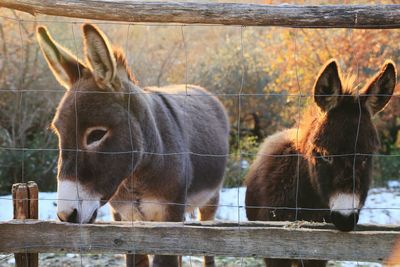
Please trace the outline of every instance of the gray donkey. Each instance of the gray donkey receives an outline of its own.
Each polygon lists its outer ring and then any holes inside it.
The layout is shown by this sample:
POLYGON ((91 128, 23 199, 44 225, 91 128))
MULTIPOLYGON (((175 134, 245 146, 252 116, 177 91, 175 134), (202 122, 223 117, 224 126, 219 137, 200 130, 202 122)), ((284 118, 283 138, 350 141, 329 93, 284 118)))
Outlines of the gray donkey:
MULTIPOLYGON (((199 206, 200 220, 213 220, 217 208, 228 152, 229 123, 223 106, 217 99, 205 90, 197 86, 176 85, 160 88, 140 88, 127 66, 127 62, 122 52, 112 48, 108 40, 102 32, 93 25, 85 24, 83 30, 86 63, 82 62, 52 39, 44 27, 38 27, 37 34, 39 44, 49 66, 57 80, 67 89, 58 107, 51 126, 59 139, 58 182, 58 192, 57 215, 61 221, 80 223, 91 223, 96 219, 97 209, 108 201, 113 209, 113 219, 127 221, 137 220, 160 221, 184 221, 184 213, 199 206)), ((154 256, 153 266, 178 266, 178 256, 154 256)), ((127 266, 149 266, 148 255, 127 255, 127 266)), ((214 266, 214 258, 205 256, 205 266, 214 266)))

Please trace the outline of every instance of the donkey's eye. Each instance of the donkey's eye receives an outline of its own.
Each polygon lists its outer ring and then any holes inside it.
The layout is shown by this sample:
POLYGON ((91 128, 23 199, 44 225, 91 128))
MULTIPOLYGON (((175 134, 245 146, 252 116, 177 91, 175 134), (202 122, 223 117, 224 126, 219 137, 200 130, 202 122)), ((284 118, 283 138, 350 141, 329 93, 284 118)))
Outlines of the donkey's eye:
POLYGON ((318 152, 314 152, 314 156, 318 159, 322 159, 325 163, 326 162, 330 164, 333 164, 333 160, 334 160, 332 156, 324 155, 323 155, 318 152))
POLYGON ((363 160, 361 164, 363 168, 365 168, 367 163, 367 162, 366 158, 365 160, 363 160))
POLYGON ((322 156, 321 154, 321 159, 326 162, 330 164, 334 163, 333 162, 333 157, 331 156, 322 156))
POLYGON ((368 162, 368 158, 367 157, 363 157, 361 160, 361 165, 364 169, 366 167, 368 162))
POLYGON ((93 145, 97 142, 98 142, 104 138, 107 133, 107 130, 105 129, 92 129, 87 135, 86 141, 86 145, 88 146, 93 145))

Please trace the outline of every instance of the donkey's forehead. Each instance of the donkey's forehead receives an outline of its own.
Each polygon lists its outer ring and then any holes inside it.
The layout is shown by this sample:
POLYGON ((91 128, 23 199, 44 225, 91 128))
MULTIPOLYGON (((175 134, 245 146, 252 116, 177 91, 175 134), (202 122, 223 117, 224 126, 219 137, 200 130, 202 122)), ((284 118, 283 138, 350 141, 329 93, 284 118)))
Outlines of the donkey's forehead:
POLYGON ((58 109, 73 109, 75 106, 83 110, 88 107, 93 106, 99 105, 108 104, 118 101, 119 97, 115 97, 117 94, 110 89, 110 90, 103 89, 98 86, 92 77, 87 78, 83 78, 74 83, 70 90, 66 91, 65 95, 64 95, 62 100, 59 104, 58 109))
POLYGON ((93 92, 100 91, 98 92, 105 91, 100 88, 99 88, 94 79, 93 75, 87 71, 86 71, 82 77, 76 82, 72 85, 69 91, 70 92, 93 92))
MULTIPOLYGON (((69 129, 73 127, 74 129, 77 122, 81 126, 88 126, 89 124, 114 123, 119 122, 117 121, 124 117, 124 113, 126 109, 119 97, 113 95, 100 90, 99 91, 93 90, 79 90, 79 87, 75 87, 66 92, 59 104, 52 123, 55 128, 59 128, 61 127, 69 129)), ((87 87, 92 83, 88 82, 83 84, 86 88, 94 88, 92 87, 87 87)))
POLYGON ((316 145, 329 152, 330 153, 353 153, 355 148, 357 142, 357 151, 360 152, 370 153, 374 151, 379 143, 375 127, 372 122, 371 117, 367 110, 361 108, 361 114, 358 106, 356 109, 339 109, 328 113, 323 119, 319 127, 316 129, 315 140, 316 145))

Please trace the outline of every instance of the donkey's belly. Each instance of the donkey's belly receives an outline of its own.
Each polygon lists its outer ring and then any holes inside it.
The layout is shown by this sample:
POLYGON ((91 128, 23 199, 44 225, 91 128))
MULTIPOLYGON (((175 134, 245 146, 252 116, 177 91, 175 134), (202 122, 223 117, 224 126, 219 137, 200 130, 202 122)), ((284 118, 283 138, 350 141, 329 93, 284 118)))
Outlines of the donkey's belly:
MULTIPOLYGON (((165 221, 167 216, 167 210, 168 205, 175 205, 165 200, 153 198, 144 198, 136 201, 124 201, 118 200, 110 201, 110 204, 114 211, 120 214, 123 221, 165 221)), ((219 188, 215 190, 206 190, 190 194, 187 199, 185 212, 191 212, 198 207, 203 207, 216 195, 219 190, 219 188)))
POLYGON ((194 209, 206 206, 209 201, 217 194, 220 188, 218 187, 217 189, 211 190, 204 190, 199 192, 193 193, 188 196, 187 201, 186 212, 193 212, 194 209))
POLYGON ((123 221, 164 221, 166 216, 166 205, 168 205, 167 201, 162 201, 158 199, 152 198, 145 198, 134 202, 130 201, 124 201, 126 202, 120 201, 116 202, 110 201, 110 204, 113 209, 121 215, 123 221))

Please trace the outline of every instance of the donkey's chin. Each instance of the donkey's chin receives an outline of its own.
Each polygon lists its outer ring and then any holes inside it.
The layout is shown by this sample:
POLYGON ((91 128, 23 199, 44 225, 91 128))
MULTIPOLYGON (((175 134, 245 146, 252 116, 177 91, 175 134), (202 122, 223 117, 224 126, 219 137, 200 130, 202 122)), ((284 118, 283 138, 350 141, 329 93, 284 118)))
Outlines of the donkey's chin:
POLYGON ((82 212, 78 212, 76 208, 71 211, 73 212, 59 211, 57 213, 57 217, 58 217, 60 221, 74 223, 83 223, 81 224, 91 223, 95 222, 95 221, 97 217, 97 208, 92 211, 82 210, 82 212))
POLYGON ((331 218, 332 222, 336 227, 338 230, 342 231, 346 231, 346 232, 354 230, 358 222, 359 216, 358 212, 356 212, 349 214, 344 215, 339 212, 335 211, 331 212, 331 218))
POLYGON ((78 220, 74 222, 76 223, 87 224, 94 223, 97 217, 97 209, 98 211, 97 207, 93 212, 90 213, 84 212, 78 216, 78 220))

